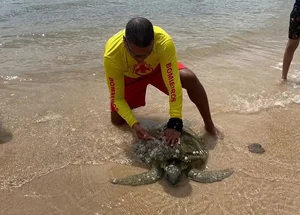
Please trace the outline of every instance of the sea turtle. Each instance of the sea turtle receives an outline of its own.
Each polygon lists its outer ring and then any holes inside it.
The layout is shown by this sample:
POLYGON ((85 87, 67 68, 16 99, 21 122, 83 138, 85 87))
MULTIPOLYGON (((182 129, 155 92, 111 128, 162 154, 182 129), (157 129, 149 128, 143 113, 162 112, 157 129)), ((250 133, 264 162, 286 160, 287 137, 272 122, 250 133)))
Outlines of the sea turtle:
POLYGON ((136 175, 128 176, 130 177, 115 179, 109 179, 113 184, 130 185, 134 186, 154 183, 159 180, 165 175, 167 180, 172 187, 178 183, 183 172, 187 173, 188 178, 194 181, 202 183, 209 183, 223 180, 233 174, 234 170, 230 168, 216 171, 206 171, 202 169, 205 168, 208 157, 208 150, 206 150, 203 139, 189 128, 184 125, 180 140, 180 144, 176 144, 172 146, 165 144, 164 138, 162 136, 163 132, 166 127, 165 123, 153 129, 149 129, 149 133, 155 138, 152 140, 140 140, 134 144, 134 153, 142 162, 147 164, 151 167, 150 171, 136 175))

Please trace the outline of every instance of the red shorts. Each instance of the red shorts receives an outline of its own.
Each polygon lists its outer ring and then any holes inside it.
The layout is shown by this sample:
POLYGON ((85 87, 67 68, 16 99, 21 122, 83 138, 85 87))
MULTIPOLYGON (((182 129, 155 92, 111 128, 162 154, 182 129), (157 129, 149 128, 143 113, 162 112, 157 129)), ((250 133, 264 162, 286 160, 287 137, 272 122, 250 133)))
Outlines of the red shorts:
MULTIPOLYGON (((143 106, 145 106, 145 102, 146 90, 148 84, 150 84, 158 89, 167 95, 168 95, 168 91, 166 87, 162 77, 160 65, 158 65, 154 70, 153 72, 148 75, 138 78, 132 78, 126 77, 124 78, 125 82, 125 99, 131 109, 137 108, 143 106)), ((179 70, 187 68, 184 65, 178 62, 178 68, 179 70)), ((112 112, 116 112, 115 108, 111 105, 111 110, 112 112)))

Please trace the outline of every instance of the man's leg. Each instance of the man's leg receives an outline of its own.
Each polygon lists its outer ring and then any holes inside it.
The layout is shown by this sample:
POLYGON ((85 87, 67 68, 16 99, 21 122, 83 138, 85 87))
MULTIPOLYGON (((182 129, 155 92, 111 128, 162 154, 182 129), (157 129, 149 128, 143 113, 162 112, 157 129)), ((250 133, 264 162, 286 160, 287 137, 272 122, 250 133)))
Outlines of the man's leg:
POLYGON ((111 120, 112 124, 114 124, 116 126, 120 126, 125 124, 127 122, 116 112, 111 112, 111 120))
POLYGON ((282 73, 282 79, 285 80, 287 79, 287 76, 292 59, 293 59, 294 53, 297 48, 299 44, 299 39, 289 39, 287 43, 285 51, 283 60, 282 73))
MULTIPOLYGON (((207 97, 205 90, 195 74, 190 70, 180 63, 178 63, 178 65, 182 87, 187 90, 188 95, 190 99, 197 107, 202 117, 205 124, 205 128, 207 132, 213 135, 216 135, 216 129, 212 120, 209 108, 209 105, 207 97)), ((165 85, 162 77, 161 72, 160 72, 155 75, 150 83, 157 88, 166 94, 168 94, 168 91, 165 85)))
POLYGON ((197 77, 190 69, 186 68, 178 70, 180 71, 180 73, 181 83, 183 88, 187 90, 187 93, 190 99, 197 107, 202 117, 205 124, 206 131, 213 135, 217 134, 216 133, 215 127, 213 122, 211 116, 208 99, 207 96, 206 92, 204 88, 197 77))

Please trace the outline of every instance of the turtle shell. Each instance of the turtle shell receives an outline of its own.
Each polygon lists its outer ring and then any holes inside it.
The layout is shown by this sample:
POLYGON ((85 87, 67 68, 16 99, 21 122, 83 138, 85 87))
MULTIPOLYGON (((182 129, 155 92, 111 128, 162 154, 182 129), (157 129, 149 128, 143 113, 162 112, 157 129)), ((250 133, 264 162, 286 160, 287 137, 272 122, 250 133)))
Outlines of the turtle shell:
POLYGON ((180 140, 180 144, 175 144, 175 146, 171 146, 167 144, 162 136, 164 131, 165 125, 161 125, 149 131, 150 134, 156 138, 152 140, 138 140, 136 144, 134 144, 134 152, 138 159, 145 163, 150 165, 155 164, 159 164, 163 162, 169 161, 173 161, 189 163, 198 160, 202 161, 201 163, 206 161, 209 153, 205 150, 203 140, 194 132, 189 128, 184 127, 180 140))

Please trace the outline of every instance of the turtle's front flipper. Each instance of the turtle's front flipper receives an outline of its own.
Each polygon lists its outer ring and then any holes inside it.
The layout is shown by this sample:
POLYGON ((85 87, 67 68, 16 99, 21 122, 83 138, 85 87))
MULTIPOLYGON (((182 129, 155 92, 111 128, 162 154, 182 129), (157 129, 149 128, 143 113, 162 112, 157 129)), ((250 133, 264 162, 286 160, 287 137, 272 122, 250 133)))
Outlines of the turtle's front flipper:
POLYGON ((213 171, 201 171, 197 169, 192 169, 188 172, 188 176, 191 180, 196 181, 202 183, 210 183, 220 181, 232 175, 234 171, 233 169, 229 168, 229 169, 213 171))
POLYGON ((155 166, 149 171, 141 174, 135 175, 133 175, 125 178, 115 179, 110 179, 110 182, 114 184, 129 185, 133 186, 144 185, 154 183, 163 177, 164 170, 159 167, 155 166))

